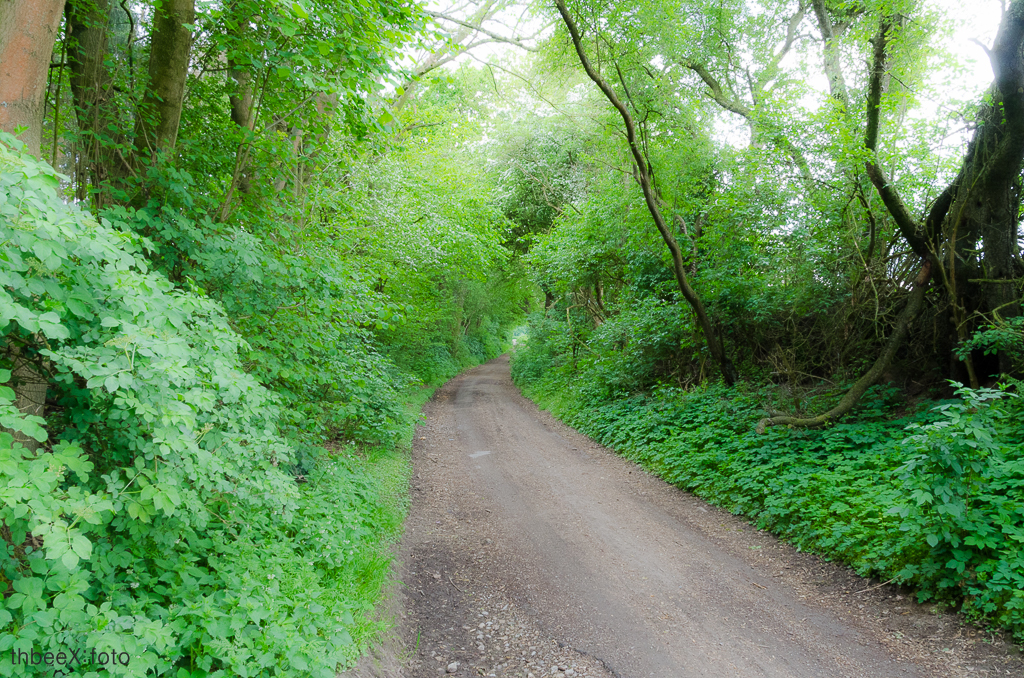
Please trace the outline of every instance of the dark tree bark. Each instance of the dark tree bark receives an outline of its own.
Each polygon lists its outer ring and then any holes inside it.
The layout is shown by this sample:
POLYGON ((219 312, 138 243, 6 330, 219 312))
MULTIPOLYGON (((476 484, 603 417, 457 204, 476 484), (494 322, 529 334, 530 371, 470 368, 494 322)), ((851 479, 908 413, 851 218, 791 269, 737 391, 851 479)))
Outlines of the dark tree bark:
POLYGON ((66 13, 71 38, 68 50, 68 62, 71 73, 70 82, 76 106, 76 112, 79 128, 84 131, 95 132, 101 121, 101 107, 108 100, 111 87, 111 78, 104 64, 107 49, 109 6, 108 0, 72 0, 67 4, 66 13))
MULTIPOLYGON (((979 110, 978 125, 956 178, 936 199, 923 222, 917 221, 875 158, 880 124, 880 106, 890 33, 896 24, 895 17, 884 17, 873 43, 874 51, 868 88, 865 146, 870 153, 865 170, 907 244, 924 262, 907 304, 877 361, 832 410, 816 417, 802 418, 776 413, 758 423, 761 431, 769 425, 819 426, 848 413, 868 388, 879 380, 908 334, 909 326, 919 311, 928 283, 933 276, 943 287, 952 308, 957 339, 965 341, 981 315, 992 319, 1018 316, 1021 311, 1016 287, 1021 180, 1021 171, 1024 164, 1024 0, 1013 0, 1004 14, 990 55, 995 75, 988 102, 979 110)), ((969 357, 964 363, 973 388, 980 384, 969 357)), ((1000 356, 1000 370, 1009 371, 1009 356, 1000 356)))
POLYGON ((142 155, 173 151, 180 122, 192 37, 191 32, 184 26, 193 24, 195 19, 195 0, 160 0, 155 9, 150 43, 149 82, 136 129, 135 146, 142 155))
POLYGON ((637 176, 649 211, 661 236, 670 251, 678 288, 695 313, 704 334, 706 342, 714 360, 718 363, 726 383, 731 386, 738 379, 738 375, 721 342, 701 299, 689 284, 680 247, 659 209, 651 178, 651 170, 640 147, 632 115, 613 90, 592 65, 583 47, 579 31, 563 0, 556 0, 556 6, 569 32, 576 52, 582 65, 588 76, 599 88, 623 119, 627 140, 632 156, 637 176))
MULTIPOLYGON (((1018 316, 1021 311, 1015 278, 1022 274, 1018 269, 1018 230, 1021 196, 1021 173, 1024 155, 1024 0, 1014 0, 1005 11, 992 49, 988 52, 996 78, 978 114, 978 123, 956 179, 937 198, 923 224, 915 221, 894 187, 873 159, 867 162, 868 174, 909 245, 919 255, 932 257, 937 275, 952 307, 957 338, 962 343, 980 323, 1018 316)), ((874 55, 868 100, 867 149, 874 152, 877 139, 882 78, 886 69, 888 37, 895 20, 884 18, 874 42, 874 55)), ((972 385, 980 383, 969 359, 966 363, 972 385)), ((1000 355, 1000 370, 1009 371, 1009 356, 1000 355)))
MULTIPOLYGON (((1024 0, 1014 0, 1006 10, 993 46, 989 54, 995 77, 988 102, 979 112, 977 127, 958 177, 950 188, 950 206, 942 225, 942 233, 952 270, 950 275, 961 304, 969 313, 982 312, 989 322, 1020 316, 1021 308, 1015 278, 1021 275, 1016 263, 1019 250, 1018 231, 1021 197, 1021 172, 1024 159, 1024 11, 1024 0)), ((1009 355, 1000 353, 1000 370, 1005 373, 1011 370, 1009 355)))
POLYGON ((39 156, 41 147, 44 102, 47 89, 49 65, 64 5, 64 0, 0 0, 0 129, 13 134, 20 128, 25 128, 20 137, 32 155, 39 156))

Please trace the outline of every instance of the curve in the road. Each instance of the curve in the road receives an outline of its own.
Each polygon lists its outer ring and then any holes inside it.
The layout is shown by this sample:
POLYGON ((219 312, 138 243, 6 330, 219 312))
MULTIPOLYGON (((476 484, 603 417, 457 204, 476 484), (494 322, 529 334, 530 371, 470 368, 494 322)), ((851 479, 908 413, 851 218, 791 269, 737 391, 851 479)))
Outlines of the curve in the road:
POLYGON ((655 478, 539 412, 511 383, 506 357, 470 371, 446 385, 428 405, 414 447, 413 503, 402 550, 407 612, 406 635, 413 653, 409 671, 414 675, 550 676, 615 675, 623 678, 748 677, 900 677, 940 675, 934 665, 912 661, 897 645, 883 643, 875 629, 843 614, 846 608, 820 605, 807 578, 806 556, 655 478))

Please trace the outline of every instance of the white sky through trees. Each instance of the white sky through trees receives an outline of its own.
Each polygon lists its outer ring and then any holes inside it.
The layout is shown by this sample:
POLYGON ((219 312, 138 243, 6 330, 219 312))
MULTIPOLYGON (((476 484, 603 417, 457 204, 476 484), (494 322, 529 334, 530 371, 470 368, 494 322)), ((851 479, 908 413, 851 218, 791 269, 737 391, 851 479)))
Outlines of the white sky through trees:
MULTIPOLYGON (((941 157, 960 157, 971 133, 971 126, 967 121, 965 107, 977 102, 993 80, 992 69, 985 52, 993 43, 1003 9, 1002 0, 923 0, 923 9, 936 9, 948 20, 938 39, 938 49, 946 55, 933 57, 921 73, 921 82, 910 85, 917 103, 907 113, 908 121, 933 122, 939 125, 931 151, 941 157)), ((555 29, 549 14, 541 18, 536 10, 529 12, 529 3, 511 3, 483 24, 484 31, 462 41, 472 48, 440 67, 448 70, 491 64, 492 73, 525 68, 528 61, 517 61, 514 56, 528 54, 518 46, 490 38, 502 36, 515 39, 532 38, 531 45, 537 45, 555 29)), ((800 59, 820 59, 820 42, 816 41, 788 54, 782 65, 803 71, 809 85, 819 93, 799 102, 807 110, 815 110, 827 98, 828 86, 824 73, 812 63, 802 69, 798 64, 800 59)), ((715 123, 717 141, 740 148, 749 143, 750 136, 745 121, 723 114, 715 123)), ((429 11, 444 14, 458 20, 470 21, 481 5, 464 0, 460 3, 429 1, 426 6, 429 11)), ((530 102, 516 96, 516 107, 520 115, 526 112, 519 106, 532 105, 537 116, 552 115, 549 105, 537 100, 530 102)), ((804 21, 804 33, 817 39, 817 27, 810 14, 804 21)), ((459 24, 446 22, 445 30, 459 30, 459 24)), ((419 56, 407 55, 411 61, 424 59, 422 51, 419 56)), ((528 72, 520 72, 524 82, 532 77, 528 72)))
MULTIPOLYGON (((934 7, 951 20, 952 30, 943 45, 953 58, 962 66, 966 73, 962 79, 952 80, 941 68, 933 73, 934 77, 951 79, 943 89, 947 95, 946 99, 968 99, 978 97, 993 80, 992 70, 982 46, 988 47, 992 45, 1002 12, 1002 1, 995 0, 925 0, 925 7, 934 7)), ((496 17, 498 21, 488 23, 485 27, 496 33, 511 35, 510 26, 514 25, 519 29, 515 35, 534 35, 544 27, 544 20, 536 17, 522 21, 523 10, 527 3, 512 5, 496 17)), ((472 49, 472 55, 464 54, 447 67, 456 68, 463 64, 503 61, 511 52, 522 51, 508 43, 488 42, 472 49)), ((452 4, 435 1, 427 2, 427 9, 444 13, 452 4)), ((935 110, 935 106, 922 102, 924 109, 935 110)), ((827 87, 822 77, 822 91, 827 87)), ((474 6, 469 6, 464 12, 470 12, 474 6)), ((541 35, 549 34, 550 28, 541 35)))

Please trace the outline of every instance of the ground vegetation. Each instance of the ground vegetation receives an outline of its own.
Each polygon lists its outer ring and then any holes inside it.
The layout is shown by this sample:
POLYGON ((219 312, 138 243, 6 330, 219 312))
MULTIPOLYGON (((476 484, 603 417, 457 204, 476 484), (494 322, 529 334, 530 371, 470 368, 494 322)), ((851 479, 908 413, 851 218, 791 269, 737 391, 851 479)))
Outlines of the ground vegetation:
POLYGON ((993 83, 964 100, 952 99, 941 75, 961 72, 940 37, 954 25, 943 13, 921 2, 858 4, 821 2, 647 3, 638 6, 560 1, 550 11, 559 21, 531 86, 559 80, 575 96, 547 102, 566 120, 575 121, 585 153, 570 173, 577 185, 526 256, 545 299, 513 357, 516 383, 572 424, 654 469, 669 480, 753 519, 806 547, 853 564, 860 572, 915 586, 922 599, 939 599, 1021 635, 1019 526, 1024 516, 1018 396, 1022 362, 1019 303, 1023 273, 1020 222, 1021 149, 1016 131, 1024 4, 993 8, 999 25, 979 53, 992 65, 993 83), (924 113, 938 101, 950 115, 924 113))

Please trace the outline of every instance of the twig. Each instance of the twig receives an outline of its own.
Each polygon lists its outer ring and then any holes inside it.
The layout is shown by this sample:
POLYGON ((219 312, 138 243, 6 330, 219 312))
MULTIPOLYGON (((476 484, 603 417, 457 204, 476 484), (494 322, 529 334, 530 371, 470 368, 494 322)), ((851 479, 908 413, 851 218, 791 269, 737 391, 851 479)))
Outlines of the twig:
POLYGON ((454 583, 450 575, 448 577, 449 581, 454 588, 459 591, 463 593, 466 593, 456 585, 454 583))
MULTIPOLYGON (((510 37, 503 36, 488 30, 482 27, 483 22, 488 20, 490 17, 486 17, 481 18, 480 24, 475 24, 458 19, 447 15, 441 12, 429 11, 424 11, 429 16, 451 22, 469 29, 473 32, 477 32, 489 37, 494 41, 508 43, 528 51, 535 52, 540 52, 539 47, 526 45, 521 40, 514 36, 510 37)), ((550 23, 539 30, 538 33, 550 26, 550 23)), ((527 37, 527 39, 535 38, 536 34, 527 37)))
POLYGON ((855 592, 851 595, 856 595, 876 589, 882 587, 895 581, 895 577, 889 580, 863 590, 855 592))
POLYGON ((859 591, 851 592, 838 592, 822 596, 822 598, 825 598, 838 595, 856 595, 880 588, 895 581, 895 577, 891 579, 871 587, 859 591))

